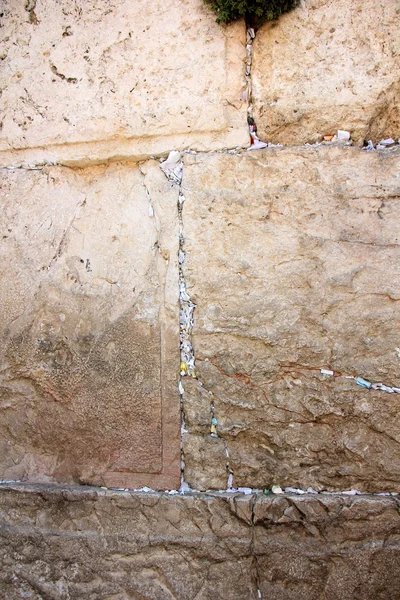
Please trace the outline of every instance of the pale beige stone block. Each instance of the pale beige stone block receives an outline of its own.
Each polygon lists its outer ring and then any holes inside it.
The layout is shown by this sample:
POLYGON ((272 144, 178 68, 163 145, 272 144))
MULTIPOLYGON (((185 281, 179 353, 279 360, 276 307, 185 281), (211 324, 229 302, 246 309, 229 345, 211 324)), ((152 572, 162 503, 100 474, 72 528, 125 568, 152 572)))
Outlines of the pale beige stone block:
POLYGON ((52 161, 65 164, 83 164, 121 158, 141 159, 177 148, 212 149, 247 145, 246 103, 242 93, 244 88, 245 27, 243 22, 221 27, 215 21, 215 17, 201 0, 144 0, 140 1, 124 0, 113 5, 102 0, 86 3, 47 1, 38 3, 29 11, 22 2, 6 0, 3 7, 0 49, 1 58, 2 126, 0 134, 1 165, 25 162, 52 161))
POLYGON ((177 391, 177 368, 179 357, 177 253, 178 249, 177 190, 168 182, 155 160, 139 166, 132 163, 76 169, 49 167, 38 170, 2 170, 1 247, 0 331, 1 347, 1 427, 0 477, 4 479, 90 483, 110 486, 135 487, 147 485, 160 489, 179 486, 180 466, 179 428, 179 397, 177 391))
POLYGON ((305 0, 300 7, 282 17, 276 22, 267 23, 258 31, 254 44, 252 72, 254 114, 260 137, 274 143, 299 144, 321 140, 323 136, 336 133, 337 129, 348 130, 355 141, 369 140, 378 141, 383 138, 400 137, 400 111, 399 107, 400 85, 400 39, 399 32, 400 8, 398 0, 305 0))

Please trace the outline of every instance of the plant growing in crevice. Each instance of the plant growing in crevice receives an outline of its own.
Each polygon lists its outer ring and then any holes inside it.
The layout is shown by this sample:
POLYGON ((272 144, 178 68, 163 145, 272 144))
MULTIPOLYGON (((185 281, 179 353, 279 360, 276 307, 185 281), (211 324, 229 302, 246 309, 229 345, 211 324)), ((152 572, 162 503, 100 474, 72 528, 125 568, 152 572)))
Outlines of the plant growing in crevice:
POLYGON ((217 23, 228 23, 244 17, 248 27, 258 28, 266 21, 277 19, 284 13, 291 11, 300 4, 300 0, 204 0, 206 4, 210 5, 212 9, 217 15, 217 23))

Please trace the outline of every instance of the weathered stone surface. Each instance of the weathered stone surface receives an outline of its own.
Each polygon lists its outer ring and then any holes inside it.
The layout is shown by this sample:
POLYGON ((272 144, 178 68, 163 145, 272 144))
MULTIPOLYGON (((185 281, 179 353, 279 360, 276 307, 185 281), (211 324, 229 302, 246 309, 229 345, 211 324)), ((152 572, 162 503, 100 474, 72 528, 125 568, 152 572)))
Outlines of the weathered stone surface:
POLYGON ((174 0, 121 1, 114 6, 99 0, 78 6, 75 1, 17 2, 6 0, 2 4, 1 53, 2 124, 0 142, 2 164, 43 160, 75 164, 127 157, 138 159, 177 148, 213 149, 248 144, 246 106, 241 94, 244 87, 245 26, 242 22, 226 27, 217 26, 213 15, 201 0, 186 0, 177 4, 174 0), (29 152, 17 151, 28 148, 34 149, 29 152))
POLYGON ((190 431, 203 434, 209 434, 212 413, 211 408, 212 395, 205 388, 201 386, 200 382, 193 378, 189 377, 184 379, 185 412, 184 416, 185 422, 190 431))
POLYGON ((292 144, 318 141, 324 135, 333 134, 339 129, 349 130, 354 140, 370 139, 377 140, 391 136, 400 137, 400 111, 399 106, 400 84, 400 38, 398 34, 400 8, 398 0, 305 0, 299 8, 283 16, 279 21, 265 24, 258 32, 255 40, 252 71, 254 114, 261 137, 270 141, 292 144))
POLYGON ((191 488, 195 490, 204 491, 211 489, 223 490, 227 488, 228 472, 227 466, 226 445, 223 439, 210 436, 208 426, 208 434, 202 435, 191 433, 183 435, 182 444, 185 466, 184 470, 185 480, 190 483, 191 488))
MULTIPOLYGON (((188 483, 210 489, 215 469, 209 469, 209 481, 194 474, 198 464, 198 436, 210 434, 205 419, 211 399, 196 394, 196 389, 211 391, 219 435, 226 441, 234 486, 269 487, 273 484, 307 488, 342 490, 355 487, 366 491, 399 490, 400 480, 400 427, 398 419, 400 395, 364 389, 345 376, 361 376, 373 382, 399 387, 399 324, 400 204, 400 151, 369 153, 356 148, 273 149, 239 155, 186 156, 183 185, 186 198, 183 213, 186 258, 183 266, 189 295, 196 304, 193 342, 196 359, 196 373, 204 388, 194 386, 184 398, 190 436, 195 434, 197 442, 184 446, 188 483), (335 377, 320 374, 320 368, 335 370, 335 377)), ((207 444, 202 443, 203 462, 207 464, 207 444)))
POLYGON ((104 491, 92 488, 81 489, 15 485, 0 487, 0 594, 9 600, 50 598, 55 600, 148 598, 154 600, 175 598, 180 600, 230 598, 239 600, 258 599, 258 586, 263 598, 282 600, 348 600, 356 597, 361 600, 396 600, 400 592, 398 565, 400 546, 400 521, 398 499, 385 497, 295 496, 276 497, 196 494, 182 496, 104 491))
POLYGON ((1 341, 0 448, 0 478, 15 480, 75 482, 134 487, 147 484, 162 489, 179 486, 179 397, 176 390, 179 336, 177 321, 178 285, 177 253, 178 249, 177 192, 166 179, 155 160, 139 166, 133 163, 78 169, 52 167, 39 170, 3 170, 1 174, 2 202, 0 217, 2 238, 1 243, 0 337, 1 341))
POLYGON ((243 598, 257 600, 251 550, 252 529, 248 521, 248 510, 233 499, 206 497, 185 497, 151 494, 134 494, 96 491, 53 491, 34 493, 9 491, 1 494, 2 528, 0 590, 10 600, 19 599, 22 590, 36 600, 45 590, 53 600, 113 598, 142 598, 167 600, 172 598, 205 599, 229 597, 238 600, 243 598))
POLYGON ((255 540, 254 545, 262 597, 280 600, 308 600, 357 598, 361 600, 396 599, 400 593, 400 579, 397 567, 399 559, 400 526, 399 507, 397 502, 389 499, 382 503, 375 497, 359 497, 355 500, 348 497, 316 496, 289 496, 270 499, 255 503, 254 510, 255 540))
POLYGON ((191 377, 186 377, 184 381, 184 422, 188 433, 182 435, 183 460, 186 461, 186 455, 188 459, 184 469, 185 480, 190 482, 192 489, 203 491, 210 489, 226 489, 229 472, 226 451, 226 444, 224 440, 210 436, 210 429, 212 413, 210 404, 212 397, 206 389, 200 385, 199 381, 191 377))

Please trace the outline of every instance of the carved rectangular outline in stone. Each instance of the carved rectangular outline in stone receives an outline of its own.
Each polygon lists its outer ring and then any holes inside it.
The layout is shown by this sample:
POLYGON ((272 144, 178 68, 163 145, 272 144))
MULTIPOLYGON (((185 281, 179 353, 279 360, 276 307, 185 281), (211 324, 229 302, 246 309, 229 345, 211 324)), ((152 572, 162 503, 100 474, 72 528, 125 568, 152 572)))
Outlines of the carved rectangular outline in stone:
MULTIPOLYGON (((133 489, 145 486, 159 490, 164 489, 175 489, 180 487, 180 405, 178 391, 178 378, 179 374, 176 367, 179 363, 179 327, 175 318, 169 316, 165 310, 167 304, 164 289, 160 299, 161 314, 160 319, 160 383, 161 421, 161 469, 157 472, 131 472, 111 471, 102 476, 107 487, 121 487, 133 489), (172 379, 165 377, 165 373, 175 374, 172 379)), ((176 284, 176 295, 177 311, 179 305, 178 278, 176 284)), ((176 204, 178 200, 178 189, 176 189, 176 204)))
POLYGON ((160 345, 161 351, 160 370, 161 398, 161 467, 159 471, 146 472, 130 471, 112 471, 105 473, 103 477, 106 487, 122 487, 132 489, 147 486, 156 489, 174 489, 179 487, 180 473, 180 450, 179 443, 175 459, 173 453, 174 442, 180 438, 179 430, 180 426, 180 414, 179 397, 176 389, 166 381, 163 376, 165 364, 168 360, 167 356, 172 357, 176 354, 176 360, 168 359, 174 366, 179 359, 179 354, 176 348, 175 336, 165 336, 164 323, 161 323, 160 332, 160 345), (176 408, 172 401, 169 407, 166 399, 169 394, 172 398, 176 395, 176 408), (165 449, 172 449, 172 459, 168 460, 165 449), (171 410, 171 419, 167 419, 171 410), (179 433, 174 431, 175 427, 179 433))
MULTIPOLYGON (((162 473, 163 469, 163 454, 164 456, 163 447, 164 440, 163 435, 164 430, 163 425, 163 408, 166 404, 163 400, 163 392, 164 388, 162 384, 163 380, 163 354, 162 350, 163 332, 163 328, 161 324, 160 329, 159 341, 160 347, 160 367, 159 371, 160 383, 160 393, 159 397, 160 409, 160 452, 158 461, 160 465, 158 468, 148 469, 147 467, 140 471, 139 466, 131 468, 122 468, 119 470, 105 472, 105 476, 115 476, 117 479, 123 475, 135 475, 139 476, 146 475, 158 475, 162 473)), ((134 486, 139 488, 140 484, 139 483, 134 486)), ((117 485, 110 487, 118 487, 117 485)))

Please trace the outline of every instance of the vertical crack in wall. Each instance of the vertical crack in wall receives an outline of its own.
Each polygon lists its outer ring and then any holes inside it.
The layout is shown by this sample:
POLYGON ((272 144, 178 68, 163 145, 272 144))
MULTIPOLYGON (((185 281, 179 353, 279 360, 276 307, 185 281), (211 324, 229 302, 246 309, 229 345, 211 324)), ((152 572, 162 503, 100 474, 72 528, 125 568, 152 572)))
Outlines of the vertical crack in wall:
POLYGON ((257 501, 257 495, 253 495, 251 503, 251 523, 252 533, 251 550, 253 558, 254 564, 254 572, 255 584, 257 595, 258 600, 263 600, 263 598, 260 587, 262 578, 261 579, 260 570, 257 553, 256 554, 255 547, 255 508, 257 501))
POLYGON ((180 346, 179 387, 181 410, 181 437, 180 441, 181 447, 181 491, 184 491, 188 486, 185 481, 185 466, 183 442, 183 437, 187 432, 184 399, 184 389, 182 381, 185 376, 195 376, 195 358, 191 338, 193 329, 195 304, 191 299, 187 291, 183 268, 185 257, 183 230, 183 219, 182 214, 185 197, 180 184, 178 203, 179 227, 179 252, 178 256, 179 274, 179 306, 180 346))
MULTIPOLYGON (((180 491, 183 492, 191 489, 185 481, 185 465, 183 443, 183 436, 187 433, 184 397, 184 377, 194 377, 199 384, 210 396, 210 436, 219 437, 217 429, 218 422, 215 412, 213 393, 204 386, 203 382, 196 378, 194 349, 192 343, 192 335, 194 323, 194 313, 196 305, 192 300, 187 290, 183 264, 186 258, 186 254, 184 246, 183 221, 183 210, 185 197, 182 185, 183 169, 183 162, 179 151, 171 151, 167 159, 161 162, 161 168, 171 184, 178 187, 178 200, 177 205, 179 225, 179 242, 178 257, 179 279, 179 317, 180 339, 180 359, 178 389, 180 396, 181 424, 181 437, 180 441, 181 459, 181 472, 180 491)), ((226 457, 227 489, 232 489, 233 481, 233 471, 230 469, 228 443, 224 440, 225 453, 226 457)))
POLYGON ((183 230, 183 217, 182 215, 185 198, 182 187, 183 165, 181 158, 181 153, 177 151, 171 151, 167 159, 161 162, 161 168, 168 179, 173 185, 178 186, 178 199, 177 206, 179 225, 179 242, 178 257, 179 279, 179 324, 180 346, 180 359, 178 389, 180 396, 181 426, 180 451, 181 453, 181 468, 180 491, 182 492, 190 488, 184 480, 184 472, 185 468, 183 446, 183 435, 187 433, 185 409, 184 404, 184 394, 183 377, 188 376, 195 377, 195 358, 191 338, 193 329, 195 304, 191 299, 187 291, 183 268, 185 257, 183 230))
POLYGON ((251 75, 253 42, 255 38, 255 29, 248 27, 246 33, 246 65, 245 69, 246 89, 246 94, 248 105, 247 111, 248 119, 253 119, 252 87, 252 73, 251 75))
POLYGON ((186 283, 183 270, 183 266, 186 256, 184 248, 183 223, 183 219, 182 214, 185 197, 180 187, 178 202, 179 226, 179 253, 178 257, 179 269, 179 287, 180 309, 180 373, 181 377, 188 376, 186 375, 195 377, 195 359, 191 339, 194 321, 194 311, 196 307, 195 303, 191 299, 186 288, 186 283))
POLYGON ((245 68, 246 90, 246 95, 248 103, 247 112, 247 120, 249 128, 250 142, 249 150, 261 149, 267 147, 267 143, 260 140, 257 135, 257 126, 254 119, 253 108, 252 85, 252 64, 253 44, 256 34, 255 28, 248 27, 246 33, 246 64, 245 68))

